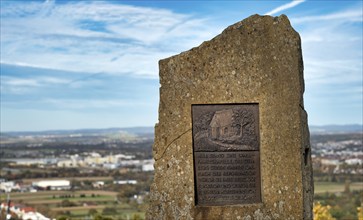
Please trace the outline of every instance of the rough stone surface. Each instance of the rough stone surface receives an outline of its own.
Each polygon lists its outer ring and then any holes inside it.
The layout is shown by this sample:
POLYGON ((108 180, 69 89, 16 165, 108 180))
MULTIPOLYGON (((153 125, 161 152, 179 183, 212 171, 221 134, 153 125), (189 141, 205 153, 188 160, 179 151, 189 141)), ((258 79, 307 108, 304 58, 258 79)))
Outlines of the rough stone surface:
POLYGON ((155 164, 155 175, 151 190, 151 200, 146 219, 203 219, 207 220, 220 219, 296 219, 312 219, 312 209, 313 191, 309 136, 307 117, 303 104, 304 81, 300 37, 292 28, 287 17, 283 15, 278 17, 254 15, 225 29, 221 34, 193 49, 160 61, 160 91, 159 122, 155 127, 155 142, 153 149, 155 164), (259 103, 260 130, 261 182, 262 203, 245 205, 200 207, 195 205, 193 161, 191 104, 216 104, 218 103, 259 103))

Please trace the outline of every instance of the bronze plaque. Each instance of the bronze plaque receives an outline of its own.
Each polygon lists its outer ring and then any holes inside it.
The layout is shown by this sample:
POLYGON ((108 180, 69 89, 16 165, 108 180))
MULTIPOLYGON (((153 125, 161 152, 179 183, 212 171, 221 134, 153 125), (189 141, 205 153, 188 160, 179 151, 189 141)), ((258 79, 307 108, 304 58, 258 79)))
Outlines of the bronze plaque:
POLYGON ((249 204, 261 202, 260 158, 259 147, 259 119, 258 104, 216 104, 214 105, 192 105, 193 139, 194 172, 195 182, 195 197, 196 205, 205 206, 217 206, 226 205, 249 204))

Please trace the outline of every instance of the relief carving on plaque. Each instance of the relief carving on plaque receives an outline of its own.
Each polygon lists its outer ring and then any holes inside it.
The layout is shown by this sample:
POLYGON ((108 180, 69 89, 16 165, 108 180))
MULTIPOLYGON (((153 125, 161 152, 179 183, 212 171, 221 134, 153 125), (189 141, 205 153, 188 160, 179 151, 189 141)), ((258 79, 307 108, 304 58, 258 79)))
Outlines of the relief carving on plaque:
POLYGON ((258 130, 258 109, 253 105, 220 105, 206 106, 200 105, 202 106, 194 106, 194 111, 198 112, 195 115, 193 111, 193 134, 195 151, 214 151, 237 150, 259 150, 258 130))
POLYGON ((193 148, 195 183, 195 204, 202 206, 210 206, 229 205, 261 203, 261 197, 260 165, 259 140, 259 119, 258 104, 207 104, 205 105, 192 105, 193 139, 193 148))

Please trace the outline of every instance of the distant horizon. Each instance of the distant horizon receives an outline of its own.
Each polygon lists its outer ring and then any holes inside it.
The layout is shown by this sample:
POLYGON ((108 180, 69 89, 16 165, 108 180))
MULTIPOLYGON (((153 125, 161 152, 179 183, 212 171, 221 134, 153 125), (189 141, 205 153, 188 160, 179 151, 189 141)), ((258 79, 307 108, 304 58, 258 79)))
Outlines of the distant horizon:
MULTIPOLYGON (((65 129, 59 129, 39 130, 16 130, 6 131, 0 130, 0 133, 30 133, 53 132, 72 131, 77 131, 96 130, 103 130, 122 129, 136 129, 149 128, 153 128, 156 126, 149 125, 151 126, 144 125, 146 126, 142 126, 118 127, 106 127, 94 128, 96 127, 90 128, 85 128, 65 129)), ((363 124, 356 123, 354 124, 336 124, 316 125, 309 125, 309 128, 314 127, 342 127, 357 126, 361 127, 361 128, 363 132, 363 124)))

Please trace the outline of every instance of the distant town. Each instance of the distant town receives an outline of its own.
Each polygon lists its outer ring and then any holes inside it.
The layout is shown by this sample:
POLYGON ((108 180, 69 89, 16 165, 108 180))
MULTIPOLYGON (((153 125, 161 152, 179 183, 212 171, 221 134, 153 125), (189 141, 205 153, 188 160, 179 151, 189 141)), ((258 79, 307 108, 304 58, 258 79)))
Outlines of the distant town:
POLYGON ((153 141, 153 128, 133 128, 129 129, 101 129, 69 131, 1 133, 1 174, 0 178, 1 202, 1 219, 5 219, 6 214, 11 212, 11 219, 83 219, 87 216, 89 220, 101 216, 116 219, 143 219, 147 202, 149 189, 153 175, 152 145, 153 141))
MULTIPOLYGON (((24 132, 15 132, 1 133, 0 189, 1 213, 0 219, 36 219, 40 220, 55 219, 144 219, 154 169, 152 156, 153 128, 149 127, 115 129, 96 129, 69 131, 24 132)), ((311 140, 314 175, 315 182, 338 182, 346 183, 347 179, 352 183, 363 183, 363 156, 362 131, 361 126, 350 126, 349 129, 320 127, 311 127, 311 140)))

